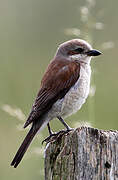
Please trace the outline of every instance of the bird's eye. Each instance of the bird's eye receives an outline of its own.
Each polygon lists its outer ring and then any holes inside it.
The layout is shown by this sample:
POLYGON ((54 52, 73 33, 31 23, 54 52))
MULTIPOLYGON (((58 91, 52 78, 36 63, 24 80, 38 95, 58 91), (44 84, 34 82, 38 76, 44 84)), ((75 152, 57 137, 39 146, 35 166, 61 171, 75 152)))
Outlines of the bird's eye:
POLYGON ((82 48, 78 48, 74 50, 77 51, 75 52, 81 53, 85 50, 82 48))
POLYGON ((67 53, 70 55, 73 55, 80 54, 85 50, 82 48, 76 48, 78 49, 71 50, 67 53))

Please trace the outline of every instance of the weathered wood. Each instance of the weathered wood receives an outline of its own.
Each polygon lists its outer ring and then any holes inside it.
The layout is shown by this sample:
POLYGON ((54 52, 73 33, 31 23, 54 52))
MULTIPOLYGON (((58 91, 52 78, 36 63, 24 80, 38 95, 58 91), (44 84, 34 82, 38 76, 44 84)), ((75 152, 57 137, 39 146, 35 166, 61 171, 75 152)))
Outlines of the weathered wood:
POLYGON ((58 137, 56 141, 48 143, 46 147, 45 156, 45 180, 118 180, 118 131, 105 131, 87 127, 82 127, 77 129, 76 129, 61 137, 58 137))

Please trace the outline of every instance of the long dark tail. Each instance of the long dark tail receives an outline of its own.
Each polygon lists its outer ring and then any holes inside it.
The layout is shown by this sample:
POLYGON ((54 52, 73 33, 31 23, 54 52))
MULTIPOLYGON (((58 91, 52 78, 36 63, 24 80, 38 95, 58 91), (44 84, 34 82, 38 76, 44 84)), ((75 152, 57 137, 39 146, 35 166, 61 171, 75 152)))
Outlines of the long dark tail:
POLYGON ((12 162, 11 161, 11 166, 15 166, 13 167, 16 168, 22 159, 31 142, 36 134, 38 130, 39 129, 34 129, 34 126, 32 126, 30 130, 24 140, 17 152, 12 162))

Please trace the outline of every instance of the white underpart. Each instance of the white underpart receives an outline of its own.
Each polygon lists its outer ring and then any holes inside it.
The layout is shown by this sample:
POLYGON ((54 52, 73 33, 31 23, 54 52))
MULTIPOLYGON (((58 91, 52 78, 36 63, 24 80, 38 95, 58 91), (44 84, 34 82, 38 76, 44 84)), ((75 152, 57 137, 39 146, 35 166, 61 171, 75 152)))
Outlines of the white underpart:
POLYGON ((60 99, 55 103, 54 104, 51 109, 48 113, 46 117, 47 121, 49 121, 58 116, 65 117, 66 117, 78 111, 85 102, 87 97, 88 97, 90 86, 91 68, 89 64, 91 58, 89 56, 88 63, 81 63, 80 68, 80 76, 78 80, 75 84, 75 85, 71 87, 71 88, 68 92, 64 97, 65 98, 60 99))
POLYGON ((90 64, 91 57, 86 55, 87 54, 77 54, 75 55, 71 55, 70 57, 73 61, 73 59, 79 61, 79 62, 83 62, 89 64, 90 64))
POLYGON ((86 64, 82 63, 80 69, 80 76, 78 80, 75 84, 69 91, 65 96, 63 102, 61 110, 62 116, 64 116, 65 117, 70 115, 78 111, 85 102, 88 96, 90 87, 91 68, 89 64, 86 64))

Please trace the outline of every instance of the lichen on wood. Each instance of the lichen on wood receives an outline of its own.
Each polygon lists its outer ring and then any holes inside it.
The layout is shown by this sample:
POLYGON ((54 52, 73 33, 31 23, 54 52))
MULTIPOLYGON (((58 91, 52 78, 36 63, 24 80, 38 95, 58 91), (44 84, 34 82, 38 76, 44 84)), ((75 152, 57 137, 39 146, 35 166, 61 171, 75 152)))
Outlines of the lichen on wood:
POLYGON ((47 144, 45 152, 45 180, 117 180, 118 178, 118 131, 105 131, 92 128, 88 127, 82 127, 74 130, 62 136, 60 136, 54 141, 47 144))

